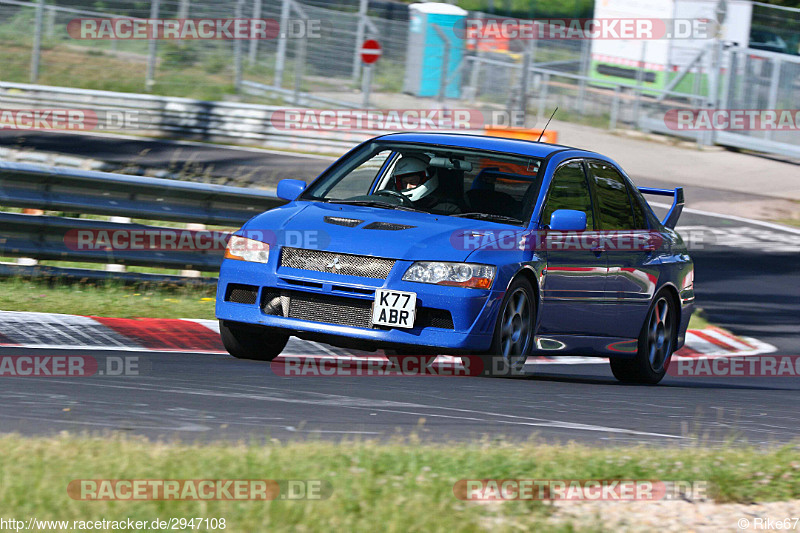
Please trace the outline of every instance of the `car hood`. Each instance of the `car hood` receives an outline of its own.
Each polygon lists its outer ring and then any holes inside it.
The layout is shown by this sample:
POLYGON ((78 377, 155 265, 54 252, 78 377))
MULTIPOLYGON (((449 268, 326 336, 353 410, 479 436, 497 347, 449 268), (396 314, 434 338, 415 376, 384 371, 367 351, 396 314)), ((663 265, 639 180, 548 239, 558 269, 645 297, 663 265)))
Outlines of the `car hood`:
POLYGON ((335 252, 408 260, 464 261, 474 250, 495 240, 502 234, 523 231, 520 227, 478 220, 380 208, 316 202, 294 202, 266 212, 252 219, 242 230, 246 236, 281 246, 316 249, 335 252))

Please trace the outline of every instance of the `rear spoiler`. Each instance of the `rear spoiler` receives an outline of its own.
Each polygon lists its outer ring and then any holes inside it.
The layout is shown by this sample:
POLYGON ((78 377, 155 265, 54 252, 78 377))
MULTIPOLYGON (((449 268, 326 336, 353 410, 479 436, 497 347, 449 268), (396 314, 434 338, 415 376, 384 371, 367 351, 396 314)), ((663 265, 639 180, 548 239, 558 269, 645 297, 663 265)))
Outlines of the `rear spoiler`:
POLYGON ((638 187, 638 190, 643 194, 647 194, 663 196, 672 196, 674 199, 671 207, 662 223, 666 228, 674 229, 681 214, 684 206, 684 189, 681 187, 677 187, 673 190, 644 187, 638 187))

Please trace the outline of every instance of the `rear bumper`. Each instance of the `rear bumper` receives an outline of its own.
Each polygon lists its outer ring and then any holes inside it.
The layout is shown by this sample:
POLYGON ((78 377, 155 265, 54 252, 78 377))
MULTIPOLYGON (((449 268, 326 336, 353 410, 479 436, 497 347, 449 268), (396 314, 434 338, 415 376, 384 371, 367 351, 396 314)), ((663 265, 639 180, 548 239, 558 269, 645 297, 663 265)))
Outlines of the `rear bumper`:
MULTIPOLYGON (((315 338, 336 345, 361 346, 365 349, 404 347, 427 347, 456 351, 475 351, 488 349, 491 343, 497 309, 503 296, 502 292, 441 286, 401 281, 402 275, 411 262, 398 260, 386 280, 359 277, 281 267, 277 273, 274 265, 225 260, 221 268, 217 294, 216 315, 217 319, 277 328, 295 336, 315 338), (278 294, 302 296, 304 300, 337 301, 354 304, 363 311, 372 303, 377 288, 388 288, 417 293, 418 310, 447 310, 452 316, 452 329, 432 326, 419 327, 420 320, 410 329, 344 325, 351 317, 331 316, 331 323, 292 318, 283 310, 278 314, 266 313, 263 307, 265 296, 278 294), (230 283, 253 286, 258 290, 255 303, 249 304, 226 301, 227 288, 230 283)), ((349 307, 342 306, 341 313, 353 312, 349 307)))

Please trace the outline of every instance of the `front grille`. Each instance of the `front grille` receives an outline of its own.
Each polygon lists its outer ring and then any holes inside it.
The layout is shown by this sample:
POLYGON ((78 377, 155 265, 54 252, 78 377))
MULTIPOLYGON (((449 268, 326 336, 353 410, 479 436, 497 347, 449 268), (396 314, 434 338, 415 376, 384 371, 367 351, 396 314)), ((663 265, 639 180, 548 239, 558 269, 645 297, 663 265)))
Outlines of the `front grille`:
MULTIPOLYGON (((266 314, 330 324, 364 328, 382 328, 385 326, 372 326, 372 300, 290 290, 279 290, 271 288, 265 288, 262 294, 261 306, 266 314)), ((415 327, 433 327, 445 329, 454 329, 453 320, 450 311, 431 308, 420 307, 417 311, 415 327)))
POLYGON ((295 292, 289 298, 288 317, 317 322, 363 328, 372 328, 372 301, 352 298, 313 294, 309 293, 295 292))
POLYGON ((379 279, 386 279, 396 260, 388 259, 321 251, 284 247, 281 254, 280 266, 308 270, 338 274, 358 276, 379 279))
POLYGON ((228 284, 226 290, 225 301, 244 304, 254 304, 257 299, 258 287, 250 285, 236 284, 228 284))

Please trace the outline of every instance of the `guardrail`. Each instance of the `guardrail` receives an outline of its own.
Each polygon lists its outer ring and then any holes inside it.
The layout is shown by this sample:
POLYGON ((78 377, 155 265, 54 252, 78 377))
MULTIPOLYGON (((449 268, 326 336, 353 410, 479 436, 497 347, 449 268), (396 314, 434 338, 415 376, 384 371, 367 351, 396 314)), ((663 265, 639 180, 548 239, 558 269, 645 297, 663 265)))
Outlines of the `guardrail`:
MULTIPOLYGON (((0 206, 17 207, 154 220, 237 227, 256 214, 285 203, 272 190, 258 190, 82 170, 66 169, 0 161, 0 206)), ((130 265, 201 271, 217 271, 222 258, 222 248, 211 244, 208 249, 186 249, 179 246, 174 249, 139 249, 128 246, 90 247, 83 250, 75 240, 81 231, 93 234, 103 231, 108 235, 121 231, 128 235, 137 234, 192 233, 193 230, 120 222, 64 217, 0 212, 0 256, 78 262, 130 265)), ((5 265, 0 273, 20 273, 20 267, 5 265)), ((47 275, 48 271, 29 268, 31 272, 47 275)), ((215 238, 214 232, 207 232, 206 240, 215 238)), ((94 271, 86 270, 83 275, 88 278, 94 271)), ((108 277, 108 273, 99 272, 100 277, 108 277)), ((130 273, 119 277, 130 277, 130 273)))
POLYGON ((173 97, 4 82, 0 82, 0 108, 21 108, 74 109, 91 110, 99 114, 116 113, 119 120, 125 120, 126 116, 138 118, 138 124, 124 124, 113 132, 155 135, 262 146, 270 148, 322 153, 343 153, 357 143, 374 136, 376 132, 360 131, 307 131, 276 128, 270 121, 274 111, 283 111, 285 107, 233 102, 216 102, 177 97, 173 97))

